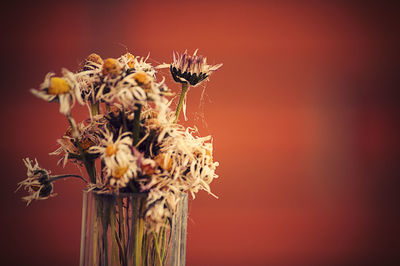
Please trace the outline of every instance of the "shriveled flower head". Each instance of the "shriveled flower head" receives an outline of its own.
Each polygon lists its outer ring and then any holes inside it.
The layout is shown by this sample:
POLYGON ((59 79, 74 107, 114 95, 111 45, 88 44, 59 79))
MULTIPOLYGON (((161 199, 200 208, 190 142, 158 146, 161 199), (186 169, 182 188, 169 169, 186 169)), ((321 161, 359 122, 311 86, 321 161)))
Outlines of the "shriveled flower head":
MULTIPOLYGON (((211 74, 222 66, 222 64, 213 65, 208 65, 206 57, 197 54, 197 49, 193 55, 188 55, 186 50, 181 56, 177 53, 173 52, 173 63, 169 65, 170 70, 173 78, 176 82, 183 83, 187 83, 193 86, 197 85, 210 76, 211 74)), ((162 65, 161 68, 166 65, 162 65)))
POLYGON ((184 130, 180 127, 165 127, 158 137, 160 152, 155 159, 159 166, 173 178, 174 182, 174 186, 184 191, 190 192, 193 198, 199 190, 204 190, 212 195, 209 184, 219 176, 215 174, 216 167, 220 164, 217 162, 213 162, 212 153, 212 141, 211 136, 203 137, 197 137, 193 135, 198 130, 190 128, 184 130))
POLYGON ((47 170, 40 167, 36 159, 35 160, 35 164, 33 164, 33 161, 28 158, 22 160, 27 168, 27 178, 18 184, 17 191, 22 187, 30 194, 22 198, 29 205, 32 200, 43 200, 55 195, 57 194, 52 193, 53 189, 53 186, 49 180, 50 171, 47 170))
POLYGON ((98 65, 102 65, 103 64, 103 60, 102 59, 98 54, 94 53, 90 54, 86 59, 86 62, 90 62, 95 63, 98 65))
POLYGON ((96 69, 100 69, 104 63, 103 60, 100 55, 96 54, 97 53, 92 53, 85 59, 84 66, 82 70, 85 71, 96 69))
MULTIPOLYGON (((100 140, 98 134, 99 128, 102 128, 103 122, 100 116, 94 116, 90 123, 85 124, 86 120, 76 125, 78 136, 74 137, 73 132, 71 127, 68 128, 65 133, 61 138, 57 140, 59 147, 54 151, 48 154, 52 155, 61 156, 57 164, 62 164, 63 168, 67 164, 68 160, 73 160, 71 161, 75 163, 80 164, 79 159, 80 161, 81 157, 78 145, 82 148, 84 152, 89 152, 90 148, 100 144, 100 140)), ((94 159, 98 157, 94 155, 89 158, 94 159)))

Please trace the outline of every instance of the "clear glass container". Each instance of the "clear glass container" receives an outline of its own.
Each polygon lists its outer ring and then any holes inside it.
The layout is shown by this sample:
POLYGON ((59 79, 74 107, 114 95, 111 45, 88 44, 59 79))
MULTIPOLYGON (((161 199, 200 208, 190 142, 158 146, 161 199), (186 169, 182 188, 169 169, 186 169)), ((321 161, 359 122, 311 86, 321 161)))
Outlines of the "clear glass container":
POLYGON ((82 225, 80 257, 80 265, 118 265, 122 266, 129 265, 172 265, 176 266, 185 265, 186 247, 188 195, 183 192, 180 196, 176 211, 172 219, 166 219, 164 224, 158 231, 150 230, 145 223, 143 216, 146 205, 146 193, 138 193, 102 194, 91 191, 91 192, 83 191, 82 225))

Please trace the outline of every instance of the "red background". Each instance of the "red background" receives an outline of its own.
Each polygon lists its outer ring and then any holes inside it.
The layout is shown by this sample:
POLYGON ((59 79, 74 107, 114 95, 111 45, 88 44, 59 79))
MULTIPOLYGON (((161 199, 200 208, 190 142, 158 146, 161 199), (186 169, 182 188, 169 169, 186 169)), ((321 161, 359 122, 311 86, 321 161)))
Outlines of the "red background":
MULTIPOLYGON (((392 4, 307 2, 208 1, 162 2, 97 1, 44 3, 34 2, 3 6, 1 21, 1 93, 1 157, 2 183, 0 190, 2 212, 1 265, 77 265, 79 260, 82 184, 74 180, 58 182, 55 187, 58 196, 46 201, 34 202, 27 209, 20 200, 23 193, 13 193, 17 182, 25 178, 24 157, 38 158, 41 166, 52 169, 53 173, 79 173, 75 167, 56 167, 57 158, 47 155, 56 148, 56 140, 65 130, 67 123, 55 104, 48 104, 28 93, 30 88, 37 88, 48 71, 59 73, 62 66, 74 71, 88 54, 95 52, 106 58, 119 56, 128 50, 134 54, 145 56, 151 51, 152 64, 171 61, 172 51, 196 50, 207 56, 210 64, 225 63, 206 86, 191 89, 188 100, 189 125, 197 125, 202 135, 214 135, 215 159, 220 162, 219 177, 212 185, 213 192, 219 196, 218 200, 201 191, 190 205, 187 251, 187 265, 390 265, 398 263, 400 244, 398 134, 398 61, 394 56, 398 51, 399 5, 392 4), (204 88, 204 101, 199 100, 204 88)), ((73 113, 79 120, 85 116, 84 108, 73 113)), ((171 81, 169 86, 177 92, 177 86, 171 81)))

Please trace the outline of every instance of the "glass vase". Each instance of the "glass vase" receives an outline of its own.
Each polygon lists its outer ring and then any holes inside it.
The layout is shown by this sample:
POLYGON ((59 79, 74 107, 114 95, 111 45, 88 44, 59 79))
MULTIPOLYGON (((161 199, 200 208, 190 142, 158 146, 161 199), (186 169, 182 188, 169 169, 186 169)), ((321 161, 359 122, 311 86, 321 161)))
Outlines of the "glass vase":
POLYGON ((175 213, 171 219, 166 219, 163 225, 157 230, 151 229, 143 218, 146 205, 146 200, 147 194, 143 193, 135 193, 103 194, 92 191, 83 191, 82 224, 80 258, 80 265, 118 265, 122 266, 129 265, 172 265, 176 266, 185 265, 187 224, 187 215, 188 197, 186 193, 182 193, 179 197, 179 201, 175 213))

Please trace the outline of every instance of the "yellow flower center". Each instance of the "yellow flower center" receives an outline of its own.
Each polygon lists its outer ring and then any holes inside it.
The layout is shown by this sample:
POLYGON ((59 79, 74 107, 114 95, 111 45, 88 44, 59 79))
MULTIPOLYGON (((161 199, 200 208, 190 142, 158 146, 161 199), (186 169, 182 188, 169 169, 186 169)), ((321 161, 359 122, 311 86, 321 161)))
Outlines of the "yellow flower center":
POLYGON ((107 75, 114 76, 114 77, 120 74, 121 70, 121 68, 117 60, 112 58, 109 58, 104 61, 102 71, 103 75, 107 75))
POLYGON ((115 148, 115 145, 111 145, 113 144, 109 145, 106 148, 105 152, 107 156, 111 156, 116 154, 117 150, 118 150, 116 146, 115 148))
POLYGON ((128 166, 124 167, 119 167, 113 171, 113 176, 115 179, 119 179, 127 172, 128 168, 128 166))
POLYGON ((48 94, 55 95, 65 94, 69 92, 70 91, 70 87, 66 80, 62 78, 57 77, 53 77, 50 81, 50 86, 48 89, 48 94))

